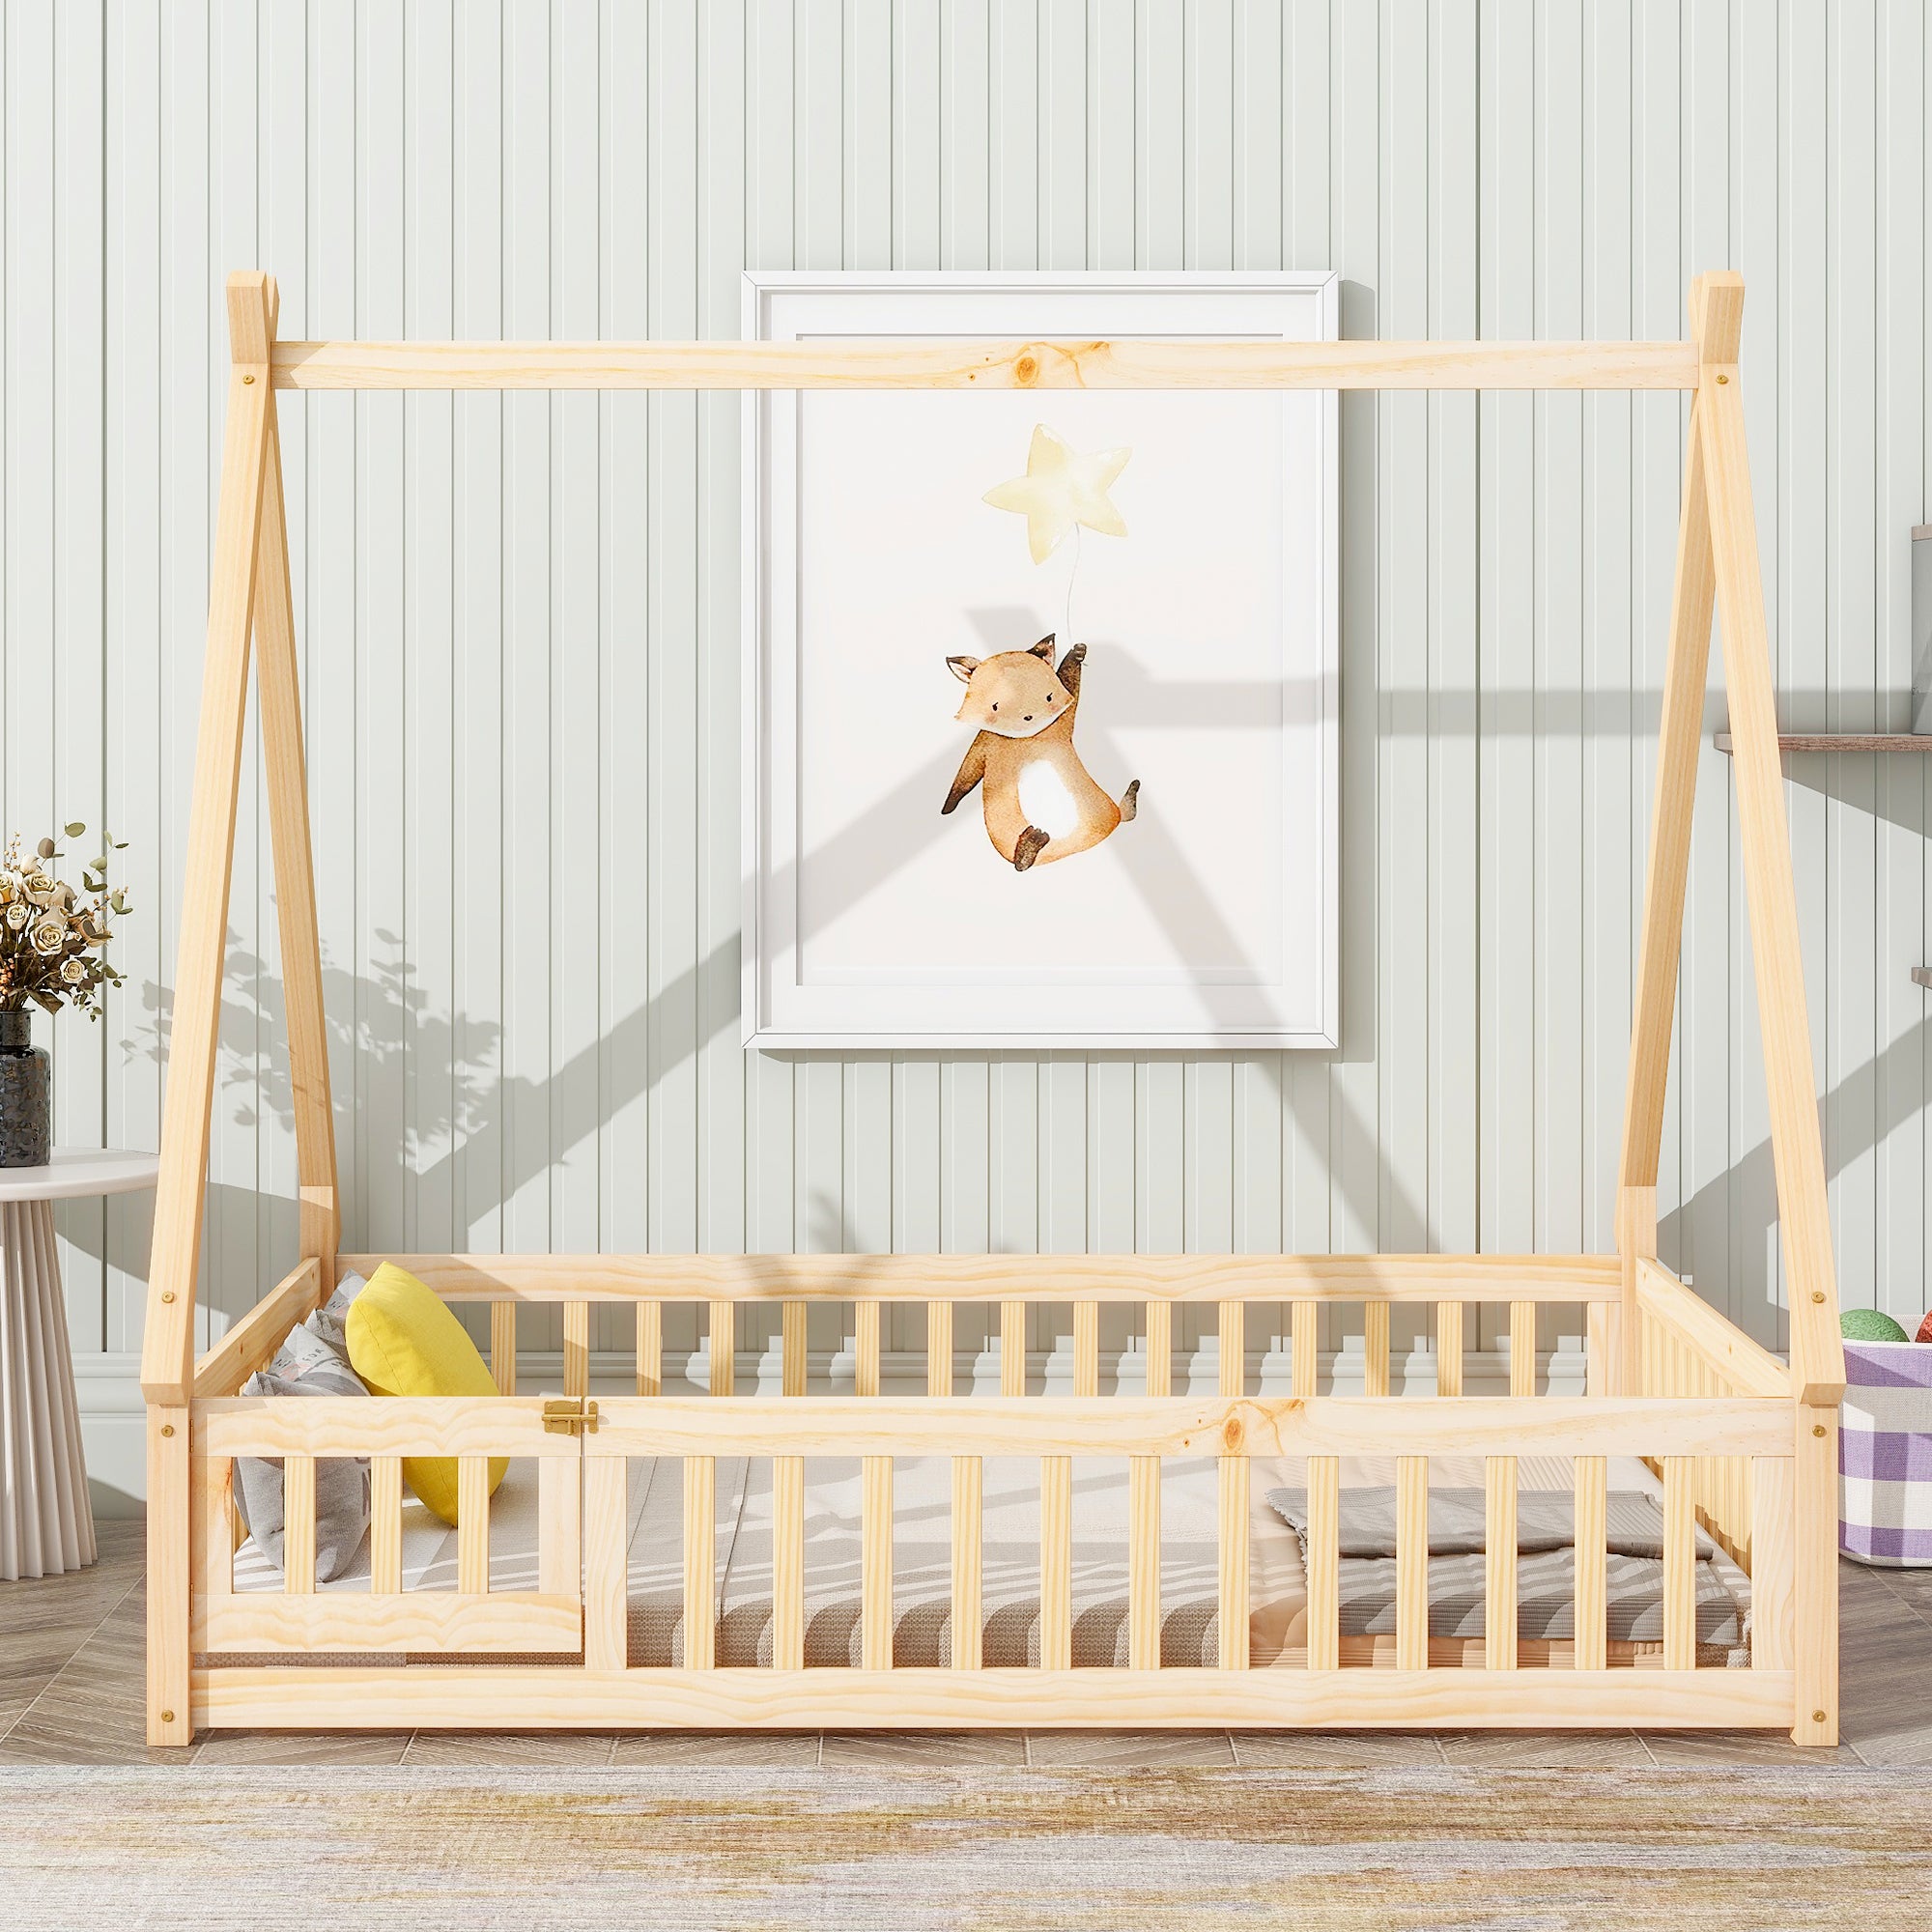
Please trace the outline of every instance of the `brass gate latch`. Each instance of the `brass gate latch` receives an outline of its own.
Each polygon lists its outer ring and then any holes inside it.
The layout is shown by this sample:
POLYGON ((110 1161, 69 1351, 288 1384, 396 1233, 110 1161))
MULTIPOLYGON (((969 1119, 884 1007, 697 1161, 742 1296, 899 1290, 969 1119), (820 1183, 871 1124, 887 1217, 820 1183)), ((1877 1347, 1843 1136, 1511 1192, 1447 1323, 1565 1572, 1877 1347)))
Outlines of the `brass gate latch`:
POLYGON ((543 1425, 546 1432, 568 1435, 595 1432, 598 1421, 598 1406, 594 1400, 574 1397, 544 1402, 543 1425))

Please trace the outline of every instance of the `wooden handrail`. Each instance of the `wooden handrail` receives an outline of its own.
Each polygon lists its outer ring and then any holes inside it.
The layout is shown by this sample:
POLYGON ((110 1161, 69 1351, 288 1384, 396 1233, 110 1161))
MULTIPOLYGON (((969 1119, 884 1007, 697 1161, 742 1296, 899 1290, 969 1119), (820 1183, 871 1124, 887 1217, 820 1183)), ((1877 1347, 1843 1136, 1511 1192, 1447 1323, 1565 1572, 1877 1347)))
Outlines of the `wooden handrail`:
POLYGON ((307 1317, 321 1299, 319 1261, 313 1256, 302 1261, 195 1363, 193 1393, 196 1400, 236 1394, 247 1377, 262 1367, 273 1354, 291 1327, 307 1317))
POLYGON ((1791 1399, 1793 1380, 1785 1365, 1654 1261, 1642 1260, 1638 1263, 1637 1297, 1641 1310, 1660 1322, 1738 1395, 1791 1399))

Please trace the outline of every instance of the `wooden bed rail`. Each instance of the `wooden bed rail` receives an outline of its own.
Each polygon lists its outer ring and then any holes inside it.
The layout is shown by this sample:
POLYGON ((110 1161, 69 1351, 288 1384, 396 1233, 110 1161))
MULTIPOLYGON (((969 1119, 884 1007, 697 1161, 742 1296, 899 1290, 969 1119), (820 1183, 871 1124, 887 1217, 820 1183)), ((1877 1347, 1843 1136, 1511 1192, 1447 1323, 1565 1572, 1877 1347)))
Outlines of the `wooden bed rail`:
POLYGON ((1618 1257, 1517 1255, 872 1255, 838 1254, 511 1256, 341 1254, 339 1265, 365 1274, 392 1260, 450 1301, 848 1301, 1089 1302, 1355 1301, 1615 1302, 1621 1293, 1618 1257))
MULTIPOLYGON (((1257 1695, 1232 1722, 1294 1721, 1265 1689, 1284 1665, 1306 1681, 1364 1661, 1340 1623, 1341 1458, 1394 1457, 1397 1499, 1393 1662, 1412 1721, 1518 1721, 1506 1713, 1542 1709, 1548 1722, 1606 1721, 1611 1707, 1671 1722, 1782 1721, 1793 1676, 1788 1400, 1686 1400, 1212 1401, 609 1400, 582 1431, 557 1432, 544 1403, 483 1399, 217 1399, 198 1404, 193 1457, 196 1532, 193 1629, 198 1651, 547 1651, 582 1667, 554 1677, 546 1722, 585 1722, 578 1699, 628 1680, 681 1683, 687 1701, 636 1719, 656 1724, 731 1721, 744 1675, 717 1662, 717 1459, 768 1459, 771 1469, 771 1662, 755 1678, 788 1696, 806 1669, 806 1459, 861 1461, 859 1670, 838 1670, 856 1723, 937 1722, 933 1670, 895 1666, 895 1460, 952 1456, 950 1674, 982 1672, 983 1457, 1034 1458, 1038 1467, 1038 1657, 1031 1675, 1043 1713, 1094 1673, 1074 1668, 1072 1462, 1098 1457, 1129 1459, 1125 1671, 1104 1671, 1140 1722, 1151 1703, 1146 1673, 1201 1685, 1203 1666, 1164 1664, 1159 1494, 1162 1459, 1214 1457, 1219 1463, 1214 1670, 1246 1673, 1252 1668, 1248 1465, 1253 1456, 1306 1458, 1305 1637, 1251 1679, 1257 1695), (1719 1446, 1753 1466, 1765 1569, 1755 1587, 1751 1670, 1720 1672, 1701 1650, 1697 1624, 1695 1460, 1719 1446), (1663 1476, 1661 1644, 1641 1691, 1609 1693, 1605 1474, 1609 1457, 1650 1457, 1663 1476), (1554 1652, 1525 1663, 1517 1635, 1519 1459, 1523 1455, 1571 1457, 1575 1523, 1575 1632, 1560 1678, 1554 1652), (627 1469, 638 1457, 683 1463, 682 1667, 629 1667, 627 1469), (1480 1674, 1460 1639, 1431 1640, 1428 1524, 1432 1459, 1436 1456, 1484 1459, 1487 1560, 1480 1674), (402 1587, 401 1458, 430 1453, 458 1457, 462 1498, 455 1591, 402 1587), (371 1458, 376 1489, 369 1590, 320 1597, 314 1574, 317 1464, 348 1455, 371 1458), (237 1456, 280 1456, 287 1472, 287 1563, 282 1589, 236 1591, 226 1487, 237 1456), (493 1452, 538 1459, 542 1507, 535 1587, 493 1588, 485 1458, 493 1452), (1682 1700, 1683 1673, 1735 1679, 1740 1702, 1682 1700)), ((394 1693, 396 1676, 296 1669, 312 1701, 287 1722, 340 1721, 339 1697, 375 1723, 394 1693)), ((264 1682, 224 1665, 201 1674, 203 1719, 222 1720, 216 1688, 264 1682)))

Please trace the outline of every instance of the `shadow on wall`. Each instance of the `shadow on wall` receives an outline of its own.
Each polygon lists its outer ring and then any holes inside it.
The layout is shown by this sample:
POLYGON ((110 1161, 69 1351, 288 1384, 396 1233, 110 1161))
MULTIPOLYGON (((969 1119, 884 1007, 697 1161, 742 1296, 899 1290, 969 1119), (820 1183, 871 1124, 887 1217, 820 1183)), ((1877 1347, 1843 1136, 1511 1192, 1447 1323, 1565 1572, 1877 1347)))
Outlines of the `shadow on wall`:
MULTIPOLYGON (((592 1137, 618 1107, 637 1098, 702 1045, 694 1020, 700 1008, 717 1018, 705 1037, 720 1034, 736 1013, 737 950, 734 941, 616 1024, 608 1039, 571 1058, 548 1079, 504 1078, 494 1070, 503 1029, 496 1023, 440 1016, 409 980, 395 937, 384 936, 390 955, 367 978, 325 965, 325 993, 337 1069, 359 1055, 406 1093, 443 1098, 411 1119, 355 1107, 346 1085, 337 1089, 349 1245, 405 1246, 406 1231, 367 1227, 349 1154, 353 1133, 361 1171, 384 1165, 415 1174, 418 1192, 456 1199, 469 1217, 490 1211, 545 1172, 556 1151, 592 1137), (517 1114, 532 1112, 550 1124, 555 1139, 534 1144, 511 1131, 517 1114), (714 981, 700 1004, 696 983, 708 973, 714 981)), ((1777 1296, 1772 1152, 1768 1139, 1751 1148, 1662 1219, 1659 1236, 1664 1256, 1728 1280, 1733 1305, 1755 1329, 1777 1296), (1752 1204, 1748 1225, 1735 1220, 1739 1202, 1752 1204)), ((233 1124, 253 1130, 268 1117, 292 1133, 293 1116, 281 1030, 279 985, 260 959, 237 947, 229 956, 239 980, 223 1002, 219 1080, 233 1124)), ((1932 1042, 1928 1019, 1844 1077, 1821 1100, 1832 1175, 1874 1150, 1919 1112, 1919 1074, 1932 1042)), ((231 1315, 244 1311, 266 1284, 265 1271, 295 1251, 298 1208, 289 1196, 216 1180, 211 1186, 207 1247, 222 1286, 211 1305, 231 1315)), ((838 1250, 850 1239, 839 1205, 824 1196, 813 1198, 802 1236, 810 1248, 838 1250)), ((126 1047, 129 1055, 165 1056, 169 1007, 163 988, 144 987, 150 1021, 126 1047)), ((1422 1211, 1414 1202, 1368 1199, 1374 1186, 1399 1184, 1372 1169, 1351 1208, 1369 1228, 1422 1211)), ((1287 1104, 1280 1055, 1258 1055, 1251 1063, 1287 1104)), ((1347 1115, 1347 1093, 1336 1085, 1326 1098, 1347 1115)), ((1361 1136, 1364 1123, 1344 1118, 1341 1130, 1361 1136)))
MULTIPOLYGON (((452 1231, 473 1224, 546 1174, 561 1153, 594 1137, 613 1116, 738 1023, 740 949, 735 935, 543 1079, 499 1072, 503 1029, 498 1023, 438 1013, 409 972, 399 938, 379 931, 386 954, 366 977, 324 960, 324 995, 331 1055, 347 1247, 375 1250, 463 1246, 462 1233, 382 1221, 357 1180, 382 1172, 412 1175, 415 1200, 446 1204, 452 1231), (400 1097, 395 1108, 366 1104, 372 1089, 400 1097)), ((220 1178, 223 1122, 254 1132, 269 1121, 292 1137, 293 1111, 278 977, 231 931, 218 1041, 216 1119, 205 1238, 204 1307, 234 1318, 246 1311, 296 1253, 297 1224, 292 1152, 280 1177, 263 1173, 258 1184, 220 1178)), ((1356 1162, 1343 1176, 1350 1210, 1363 1227, 1385 1225, 1390 1214, 1419 1228, 1423 1211, 1384 1164, 1356 1162)), ((123 1046, 127 1057, 165 1062, 171 1037, 172 990, 149 981, 141 987, 146 1019, 123 1046)), ((810 1247, 837 1251, 848 1245, 851 1234, 837 1204, 814 1199, 800 1236, 810 1247)), ((1321 1100, 1352 1146, 1368 1149, 1371 1137, 1347 1095, 1337 1091, 1321 1100)), ((1279 1054, 1231 1057, 1252 1062, 1283 1106, 1293 1105, 1279 1054)), ((961 1062, 990 1056, 939 1052, 893 1056, 899 1061, 961 1062)))
MULTIPOLYGON (((384 952, 364 975, 323 961, 343 1171, 347 1239, 354 1244, 411 1245, 411 1229, 369 1204, 359 1179, 383 1173, 412 1176, 414 1200, 431 1205, 421 1242, 442 1247, 441 1228, 472 1225, 537 1181, 562 1152, 593 1139, 615 1114, 738 1024, 740 945, 734 934, 545 1077, 503 1076, 500 1023, 438 1012, 411 972, 398 935, 378 931, 384 952)), ((1665 1256, 1729 1283, 1731 1305, 1761 1337, 1777 1292, 1769 1142, 1753 1147, 1663 1218, 1660 1232, 1665 1256), (1736 1203, 1750 1203, 1748 1226, 1734 1220, 1736 1203)), ((293 1116, 278 979, 230 932, 216 1077, 233 1125, 253 1131, 270 1118, 291 1132, 293 1116)), ((1420 696, 1385 696, 1375 729, 1383 738, 1420 732, 1625 734, 1655 716, 1655 696, 1505 692, 1431 695, 1427 721, 1420 696)), ((296 1247, 293 1171, 224 1181, 217 1124, 207 1241, 216 1310, 243 1311, 296 1247)), ((1916 1114, 1928 1032, 1924 1024, 1842 1078, 1822 1102, 1833 1174, 1871 1151, 1916 1114)), ((1354 1151, 1339 1169, 1340 1208, 1356 1227, 1381 1230, 1385 1246, 1428 1246, 1428 1213, 1392 1170, 1340 1080, 1323 1094, 1328 1143, 1354 1151)), ((1792 759, 1793 783, 1918 831, 1923 826, 1923 790, 1874 777, 1875 760, 1849 754, 1792 759)), ((1342 945, 1344 987, 1372 983, 1377 908, 1373 881, 1345 860, 1342 945)), ((910 840, 951 774, 950 757, 831 842, 903 826, 910 840)), ((123 1047, 128 1057, 166 1060, 173 992, 151 981, 141 988, 146 1018, 123 1047)), ((1375 1059, 1375 1001, 1345 998, 1343 1050, 1307 1059, 1343 1063, 1375 1059)), ((1122 652, 1115 664, 1126 707, 1136 719, 1156 716, 1174 697, 1122 652)), ((1283 693, 1206 689, 1194 700, 1233 726, 1255 696, 1278 704, 1283 693)), ((830 1203, 815 1203, 801 1236, 817 1248, 844 1247, 849 1234, 830 1203)), ((1281 1104, 1293 1105, 1280 1055, 1236 1056, 1273 1085, 1281 1104)), ((1211 906, 1157 907, 1170 925, 1211 919, 1211 906)), ((888 873, 910 861, 911 849, 892 841, 881 857, 888 873)), ((955 1062, 979 1055, 895 1055, 955 1062)), ((1150 815, 1140 836, 1157 837, 1157 819, 1150 815)), ((1003 629, 1011 612, 981 614, 1003 629)))

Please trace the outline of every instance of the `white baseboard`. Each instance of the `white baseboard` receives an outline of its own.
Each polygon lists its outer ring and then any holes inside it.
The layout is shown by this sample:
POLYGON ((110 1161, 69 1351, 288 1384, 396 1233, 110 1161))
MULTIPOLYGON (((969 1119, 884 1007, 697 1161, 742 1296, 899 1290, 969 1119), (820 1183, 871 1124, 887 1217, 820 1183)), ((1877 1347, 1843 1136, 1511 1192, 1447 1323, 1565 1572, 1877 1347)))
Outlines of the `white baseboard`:
POLYGON ((139 1386, 140 1357, 132 1352, 75 1354, 75 1381, 91 1499, 95 1515, 100 1519, 137 1518, 142 1514, 145 1495, 145 1407, 139 1386))

